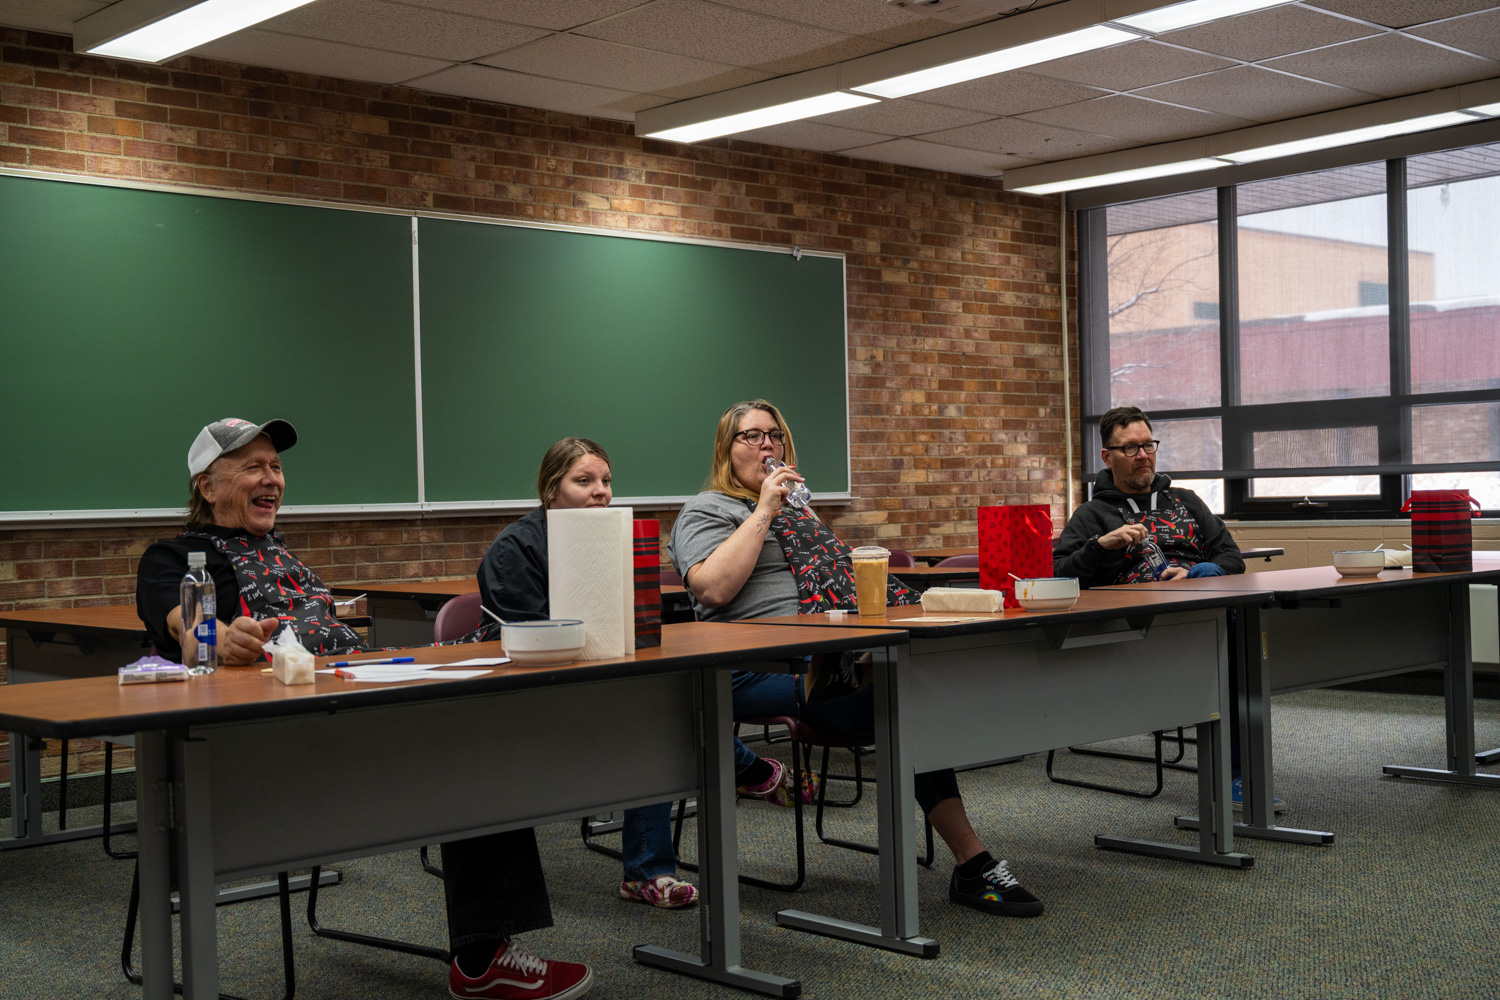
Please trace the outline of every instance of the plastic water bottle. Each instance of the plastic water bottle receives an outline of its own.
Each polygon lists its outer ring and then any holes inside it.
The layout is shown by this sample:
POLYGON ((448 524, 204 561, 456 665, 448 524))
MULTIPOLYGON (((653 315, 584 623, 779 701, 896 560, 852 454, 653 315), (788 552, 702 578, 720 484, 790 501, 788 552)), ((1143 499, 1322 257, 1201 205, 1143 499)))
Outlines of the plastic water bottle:
MULTIPOLYGON (((789 491, 785 499, 789 503, 800 509, 806 509, 812 499, 811 493, 805 482, 792 481, 788 483, 789 491)), ((768 456, 764 461, 767 473, 771 473, 786 464, 768 456)))
POLYGON ((1137 553, 1144 558, 1146 565, 1146 571, 1152 580, 1159 580, 1169 567, 1161 548, 1149 534, 1144 540, 1135 546, 1137 553))
POLYGON ((180 587, 184 662, 191 675, 215 673, 217 663, 217 628, 215 583, 206 568, 206 553, 191 551, 188 555, 188 570, 180 587))

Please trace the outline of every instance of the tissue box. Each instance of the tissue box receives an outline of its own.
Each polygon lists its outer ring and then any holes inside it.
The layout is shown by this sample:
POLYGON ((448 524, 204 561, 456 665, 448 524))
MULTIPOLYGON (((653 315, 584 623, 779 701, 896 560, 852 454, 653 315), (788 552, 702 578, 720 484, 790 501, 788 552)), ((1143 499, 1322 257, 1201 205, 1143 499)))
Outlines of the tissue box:
POLYGON ((1004 594, 997 590, 989 590, 933 587, 924 592, 921 603, 925 611, 936 612, 981 613, 992 613, 1002 610, 1004 602, 1004 594))
POLYGON ((311 684, 315 682, 315 657, 299 644, 289 647, 283 646, 275 651, 272 664, 272 674, 275 679, 286 685, 311 684))

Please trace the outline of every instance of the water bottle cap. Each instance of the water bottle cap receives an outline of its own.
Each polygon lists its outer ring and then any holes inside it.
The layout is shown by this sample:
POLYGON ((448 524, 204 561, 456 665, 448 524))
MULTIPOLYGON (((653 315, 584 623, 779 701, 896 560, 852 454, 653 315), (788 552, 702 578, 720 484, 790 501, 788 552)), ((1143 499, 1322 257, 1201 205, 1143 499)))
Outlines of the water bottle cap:
POLYGON ((200 551, 188 552, 188 564, 189 568, 204 568, 206 565, 206 553, 200 551))

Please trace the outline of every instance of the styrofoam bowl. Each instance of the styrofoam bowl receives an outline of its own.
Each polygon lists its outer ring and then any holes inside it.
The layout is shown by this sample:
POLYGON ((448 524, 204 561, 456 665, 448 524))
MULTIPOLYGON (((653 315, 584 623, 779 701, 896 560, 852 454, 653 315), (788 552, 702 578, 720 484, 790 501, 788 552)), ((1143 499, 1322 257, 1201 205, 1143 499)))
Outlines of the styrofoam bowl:
POLYGON ((1333 565, 1341 576, 1374 576, 1384 569, 1386 561, 1386 552, 1379 550, 1346 550, 1333 553, 1333 565))
POLYGON ((584 644, 584 623, 579 619, 560 619, 507 623, 502 628, 502 645, 513 662, 522 665, 559 665, 573 662, 581 652, 584 644))
POLYGON ((1017 601, 1027 610, 1064 610, 1072 607, 1078 599, 1080 591, 1078 578, 1028 578, 1015 581, 1015 590, 1017 601))

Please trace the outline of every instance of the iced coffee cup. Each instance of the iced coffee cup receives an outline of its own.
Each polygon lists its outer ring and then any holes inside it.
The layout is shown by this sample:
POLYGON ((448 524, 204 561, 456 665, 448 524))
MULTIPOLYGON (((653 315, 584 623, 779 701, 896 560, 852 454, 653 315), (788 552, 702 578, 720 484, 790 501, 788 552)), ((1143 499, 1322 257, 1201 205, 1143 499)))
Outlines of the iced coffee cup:
POLYGON ((884 616, 886 604, 889 550, 879 546, 862 546, 852 550, 851 555, 855 584, 858 613, 863 616, 884 616))

